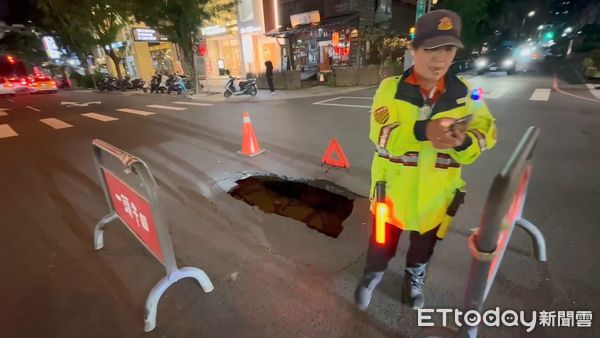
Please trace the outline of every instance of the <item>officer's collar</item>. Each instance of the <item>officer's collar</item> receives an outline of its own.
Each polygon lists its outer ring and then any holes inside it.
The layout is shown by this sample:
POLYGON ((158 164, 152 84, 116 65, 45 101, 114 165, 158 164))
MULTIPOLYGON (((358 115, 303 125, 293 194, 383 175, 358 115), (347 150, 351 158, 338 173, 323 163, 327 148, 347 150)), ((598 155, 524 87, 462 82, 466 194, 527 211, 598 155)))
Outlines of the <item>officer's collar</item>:
MULTIPOLYGON (((405 81, 410 76, 414 70, 412 66, 404 72, 399 82, 395 96, 396 99, 407 101, 407 102, 420 107, 424 104, 424 99, 421 93, 418 85, 411 84, 405 81)), ((440 100, 455 100, 459 98, 467 96, 467 89, 463 82, 456 76, 449 72, 444 76, 445 87, 445 91, 440 98, 440 100)))

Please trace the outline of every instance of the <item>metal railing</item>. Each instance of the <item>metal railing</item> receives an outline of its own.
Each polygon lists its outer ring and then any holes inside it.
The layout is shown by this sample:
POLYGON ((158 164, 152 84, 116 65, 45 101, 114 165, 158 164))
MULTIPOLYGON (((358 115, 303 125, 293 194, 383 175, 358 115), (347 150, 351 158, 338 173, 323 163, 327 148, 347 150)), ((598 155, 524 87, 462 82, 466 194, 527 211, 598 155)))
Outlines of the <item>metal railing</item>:
POLYGON ((156 325, 157 307, 162 294, 173 284, 184 278, 195 278, 205 292, 210 292, 215 288, 204 270, 193 267, 178 268, 176 261, 170 233, 160 208, 158 196, 158 188, 155 180, 147 164, 142 160, 112 145, 101 140, 92 141, 95 164, 98 174, 110 212, 97 223, 94 233, 94 250, 100 250, 104 245, 104 226, 119 218, 132 233, 163 265, 166 271, 166 276, 159 281, 150 292, 145 303, 144 328, 145 332, 152 331, 156 325), (108 168, 110 157, 119 161, 121 166, 121 172, 126 176, 133 174, 138 178, 143 188, 141 192, 133 188, 117 175, 116 171, 108 168))
MULTIPOLYGON (((488 295, 494 283, 496 275, 501 264, 515 225, 525 230, 531 237, 536 258, 540 261, 546 261, 546 247, 545 240, 540 230, 532 223, 522 218, 527 192, 528 183, 531 176, 533 155, 540 132, 537 127, 530 127, 522 138, 505 166, 495 178, 490 189, 485 205, 480 226, 468 239, 468 243, 472 258, 471 268, 466 287, 464 308, 465 312, 473 310, 481 313, 488 295)), ((463 325, 458 330, 450 327, 435 327, 421 330, 417 336, 423 338, 448 337, 473 338, 477 337, 479 327, 463 325)))

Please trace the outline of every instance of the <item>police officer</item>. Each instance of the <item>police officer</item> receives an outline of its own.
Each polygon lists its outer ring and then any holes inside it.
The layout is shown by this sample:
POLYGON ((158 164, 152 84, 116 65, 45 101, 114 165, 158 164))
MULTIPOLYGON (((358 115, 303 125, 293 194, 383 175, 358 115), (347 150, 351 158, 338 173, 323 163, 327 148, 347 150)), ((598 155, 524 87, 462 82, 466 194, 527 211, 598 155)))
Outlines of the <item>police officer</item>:
POLYGON ((374 97, 370 125, 370 137, 376 148, 372 166, 371 196, 374 197, 376 182, 385 182, 386 200, 389 210, 385 226, 385 244, 375 242, 375 230, 371 236, 368 249, 364 274, 355 292, 355 301, 363 311, 367 308, 374 290, 381 280, 389 262, 395 255, 399 238, 403 231, 409 232, 410 244, 406 259, 405 275, 403 281, 403 302, 415 309, 421 308, 424 304, 423 289, 427 264, 432 256, 436 242, 444 237, 451 220, 462 201, 465 183, 461 178, 461 166, 473 163, 482 152, 493 147, 496 142, 496 130, 494 119, 480 96, 479 91, 457 76, 447 73, 458 49, 463 47, 460 37, 461 19, 456 13, 446 10, 434 10, 422 16, 416 24, 416 35, 410 47, 415 64, 400 77, 385 78, 381 83, 374 97))

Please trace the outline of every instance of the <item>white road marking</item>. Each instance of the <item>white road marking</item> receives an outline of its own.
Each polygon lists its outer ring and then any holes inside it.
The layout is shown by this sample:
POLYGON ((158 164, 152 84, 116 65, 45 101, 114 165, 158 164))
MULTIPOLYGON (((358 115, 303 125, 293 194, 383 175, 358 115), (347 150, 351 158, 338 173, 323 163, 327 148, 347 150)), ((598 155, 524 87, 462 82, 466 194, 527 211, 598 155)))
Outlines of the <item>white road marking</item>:
POLYGON ((185 107, 179 107, 160 105, 147 105, 146 107, 159 109, 172 110, 178 111, 188 109, 185 107))
POLYGON ((73 127, 73 125, 67 123, 61 120, 54 118, 47 118, 43 119, 40 119, 39 121, 55 129, 61 129, 73 127))
POLYGON ((508 90, 506 89, 496 89, 498 90, 494 90, 489 94, 484 94, 483 98, 486 99, 497 99, 504 95, 508 90))
POLYGON ((600 88, 600 84, 593 84, 587 83, 586 85, 594 97, 600 99, 600 89, 596 89, 596 87, 600 88))
POLYGON ((31 106, 26 106, 26 108, 39 112, 41 111, 41 110, 31 106))
POLYGON ((6 138, 10 137, 17 136, 19 135, 7 124, 0 124, 0 138, 6 138))
POLYGON ((8 115, 5 111, 1 110, 0 111, 0 116, 7 116, 8 115))
POLYGON ((175 101, 177 102, 171 102, 174 104, 186 105, 199 106, 211 106, 214 104, 209 103, 191 102, 179 101, 175 101))
POLYGON ((551 93, 551 89, 543 88, 539 88, 534 91, 529 100, 538 101, 548 101, 549 98, 551 93))
POLYGON ((115 109, 118 111, 128 113, 145 116, 149 115, 153 115, 156 113, 152 112, 145 111, 139 110, 126 108, 123 108, 119 109, 115 109))
POLYGON ((97 120, 104 122, 106 122, 118 120, 118 118, 113 117, 91 112, 93 113, 85 113, 80 115, 97 120))
POLYGON ((344 104, 332 103, 329 102, 342 99, 357 99, 372 100, 372 98, 370 97, 353 97, 343 96, 312 103, 316 105, 338 106, 343 107, 364 108, 371 108, 371 106, 357 105, 344 104))
POLYGON ((16 102, 12 99, 8 99, 9 102, 13 103, 16 102))

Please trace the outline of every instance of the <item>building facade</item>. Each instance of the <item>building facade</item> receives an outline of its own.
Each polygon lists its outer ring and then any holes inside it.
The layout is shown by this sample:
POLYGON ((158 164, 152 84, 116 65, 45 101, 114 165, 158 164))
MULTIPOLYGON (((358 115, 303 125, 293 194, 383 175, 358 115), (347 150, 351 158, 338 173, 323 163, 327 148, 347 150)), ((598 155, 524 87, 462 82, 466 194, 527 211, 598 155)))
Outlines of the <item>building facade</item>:
MULTIPOLYGON (((140 23, 136 23, 125 28, 119 34, 116 42, 112 43, 112 48, 115 49, 122 58, 122 63, 117 66, 121 68, 122 75, 126 76, 148 80, 157 72, 161 74, 183 73, 178 50, 176 45, 168 41, 168 37, 163 36, 155 30, 140 23)), ((102 46, 98 46, 93 52, 96 68, 101 71, 117 76, 116 67, 111 58, 107 56, 102 46)))
MULTIPOLYGON (((214 87, 213 83, 221 84, 225 78, 225 70, 229 70, 233 76, 244 77, 248 74, 257 74, 265 71, 264 63, 269 60, 273 63, 276 68, 280 67, 280 47, 276 38, 264 35, 266 31, 274 29, 275 25, 275 18, 274 14, 277 9, 276 4, 273 0, 240 0, 235 3, 233 10, 221 13, 201 28, 201 34, 206 48, 198 58, 197 64, 201 81, 205 87, 214 87)), ((212 5, 222 5, 228 3, 228 0, 215 0, 212 5)))
POLYGON ((268 35, 280 38, 284 38, 286 47, 282 56, 282 64, 284 69, 298 69, 304 72, 309 76, 316 71, 329 71, 332 67, 343 66, 360 66, 366 63, 368 44, 361 40, 361 33, 364 29, 375 25, 398 33, 403 32, 407 34, 410 28, 414 23, 416 0, 279 0, 280 7, 279 20, 282 24, 277 30, 269 32, 268 35))

